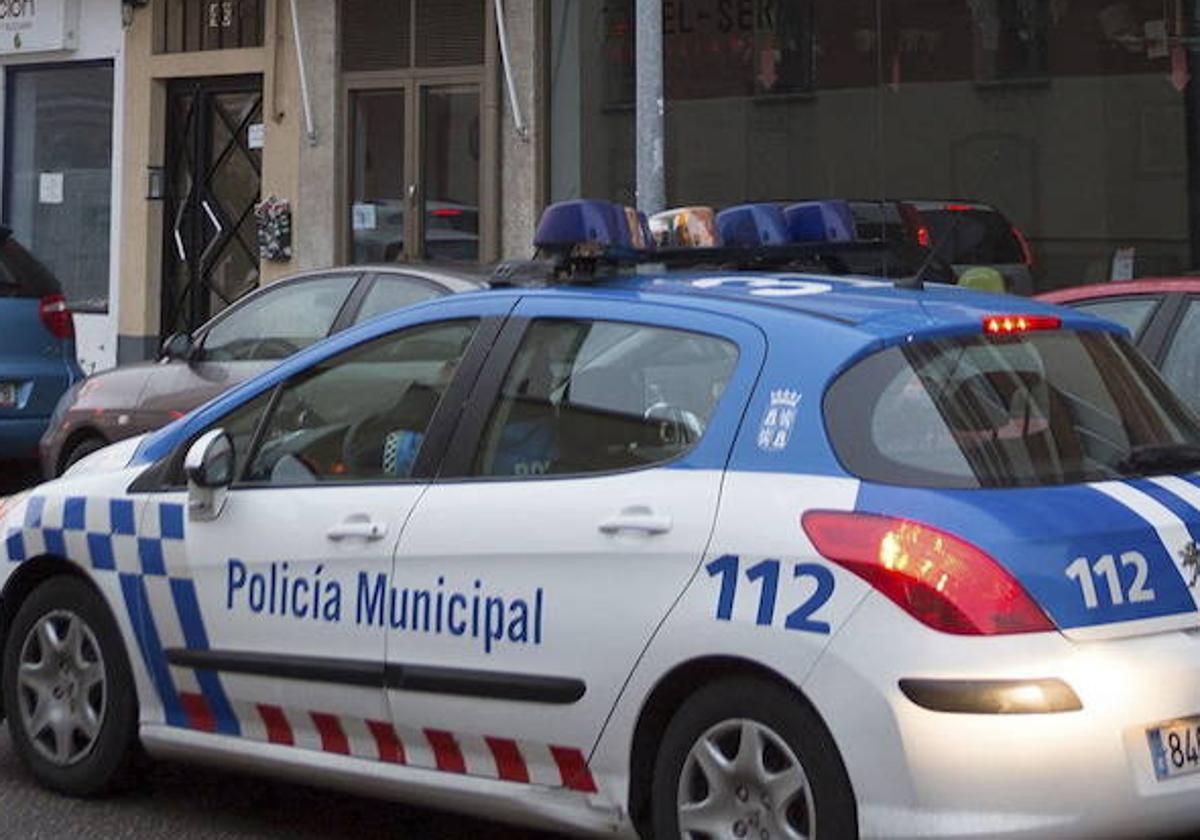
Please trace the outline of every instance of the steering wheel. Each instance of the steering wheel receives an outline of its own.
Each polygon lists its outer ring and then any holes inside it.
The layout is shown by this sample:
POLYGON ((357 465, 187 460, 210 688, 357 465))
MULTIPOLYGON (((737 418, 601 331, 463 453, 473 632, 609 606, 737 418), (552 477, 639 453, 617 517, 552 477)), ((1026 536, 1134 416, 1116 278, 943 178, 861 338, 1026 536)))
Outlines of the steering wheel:
POLYGON ((699 440, 704 431, 703 422, 692 412, 660 400, 648 407, 643 414, 644 419, 657 422, 660 441, 663 446, 683 449, 699 440))

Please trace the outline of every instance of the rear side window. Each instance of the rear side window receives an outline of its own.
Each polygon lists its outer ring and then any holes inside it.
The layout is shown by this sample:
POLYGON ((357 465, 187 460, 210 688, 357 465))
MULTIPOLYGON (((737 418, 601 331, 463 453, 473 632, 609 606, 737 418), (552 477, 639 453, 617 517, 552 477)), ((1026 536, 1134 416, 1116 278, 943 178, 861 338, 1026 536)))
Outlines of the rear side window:
POLYGON ((921 215, 930 229, 933 246, 938 249, 938 253, 955 264, 1015 264, 1024 262, 1024 253, 1008 221, 999 213, 987 210, 922 210, 921 215))
POLYGON ((0 297, 41 298, 50 295, 61 294, 60 284, 51 272, 4 230, 0 230, 0 297))
POLYGON ((837 455, 852 474, 871 481, 914 486, 971 488, 1046 485, 1110 479, 1143 473, 1131 454, 1149 448, 1200 444, 1200 430, 1194 415, 1170 392, 1160 377, 1124 338, 1109 333, 1056 331, 1009 337, 966 336, 913 343, 885 350, 856 363, 829 388, 824 403, 826 424, 837 455))
POLYGON ((443 295, 443 290, 421 279, 403 276, 394 276, 382 275, 377 277, 365 298, 355 321, 359 323, 389 312, 426 300, 443 295))
POLYGON ((541 320, 533 322, 509 371, 485 433, 475 468, 475 475, 520 477, 547 474, 588 474, 648 466, 680 456, 698 443, 737 364, 737 346, 724 339, 696 333, 627 323, 580 320, 541 320))

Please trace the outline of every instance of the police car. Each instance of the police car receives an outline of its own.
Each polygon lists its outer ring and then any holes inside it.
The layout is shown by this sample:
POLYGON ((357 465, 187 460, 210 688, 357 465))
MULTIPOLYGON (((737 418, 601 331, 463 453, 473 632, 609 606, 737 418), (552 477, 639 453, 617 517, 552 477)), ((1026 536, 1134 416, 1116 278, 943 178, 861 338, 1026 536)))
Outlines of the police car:
MULTIPOLYGON (((96 795, 123 776, 139 743, 150 755, 201 760, 578 833, 666 838, 1104 837, 1200 827, 1200 477, 1200 427, 1113 324, 1039 302, 948 287, 769 268, 772 208, 735 209, 715 226, 733 242, 750 230, 753 260, 701 247, 702 271, 654 270, 679 251, 635 252, 653 232, 612 205, 578 202, 551 208, 538 235, 562 282, 465 294, 394 312, 319 344, 151 435, 97 452, 61 479, 5 501, 0 512, 4 708, 18 755, 44 786, 72 795, 96 795)), ((779 264, 837 250, 819 233, 778 245, 779 264)), ((656 222, 668 234, 689 229, 694 219, 656 222)))

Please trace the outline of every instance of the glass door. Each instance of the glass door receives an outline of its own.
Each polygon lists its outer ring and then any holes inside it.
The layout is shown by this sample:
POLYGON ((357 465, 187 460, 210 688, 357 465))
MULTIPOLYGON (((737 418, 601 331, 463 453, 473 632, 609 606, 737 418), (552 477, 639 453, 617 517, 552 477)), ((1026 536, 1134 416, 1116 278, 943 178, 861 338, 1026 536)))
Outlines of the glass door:
POLYGON ((417 193, 424 210, 420 215, 422 248, 421 257, 427 260, 477 261, 479 256, 480 132, 480 97, 478 86, 422 86, 422 116, 421 176, 417 193))
POLYGON ((435 84, 415 82, 349 91, 349 196, 348 219, 349 261, 360 264, 404 260, 476 262, 480 257, 481 107, 479 84, 435 84))

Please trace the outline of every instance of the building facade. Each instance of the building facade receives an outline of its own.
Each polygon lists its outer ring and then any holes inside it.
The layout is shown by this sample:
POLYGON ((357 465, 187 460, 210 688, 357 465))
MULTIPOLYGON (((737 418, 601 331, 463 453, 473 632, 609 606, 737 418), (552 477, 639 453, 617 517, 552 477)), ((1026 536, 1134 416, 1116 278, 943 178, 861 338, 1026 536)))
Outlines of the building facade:
MULTIPOLYGON (((335 264, 417 259, 483 261, 527 254, 537 215, 547 201, 587 195, 634 202, 634 0, 123 0, 36 0, 36 13, 79 23, 59 41, 15 36, 9 30, 35 0, 0 2, 0 43, 5 109, 4 219, 61 275, 79 315, 81 353, 89 367, 152 357, 167 334, 193 329, 246 291, 296 271, 335 264)), ((672 205, 833 197, 979 201, 998 207, 1032 243, 1039 289, 1107 279, 1118 265, 1135 276, 1191 271, 1200 251, 1200 112, 1194 75, 1200 43, 1196 0, 663 0, 667 202, 672 205)))
POLYGON ((0 177, 4 224, 55 272, 76 315, 80 363, 88 371, 111 366, 117 360, 116 321, 119 304, 118 266, 123 93, 120 81, 124 68, 122 10, 118 3, 99 3, 88 0, 12 0, 0 4, 0 93, 3 97, 3 167, 0 177))

